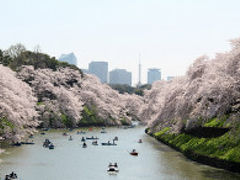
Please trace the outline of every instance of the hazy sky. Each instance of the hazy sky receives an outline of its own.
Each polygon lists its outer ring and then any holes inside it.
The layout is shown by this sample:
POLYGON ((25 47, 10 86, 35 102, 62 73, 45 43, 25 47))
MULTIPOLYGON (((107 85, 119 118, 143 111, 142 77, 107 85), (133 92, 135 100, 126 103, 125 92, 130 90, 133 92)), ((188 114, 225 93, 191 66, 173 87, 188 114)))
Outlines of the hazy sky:
POLYGON ((89 62, 93 60, 98 61, 108 61, 110 70, 116 68, 125 68, 133 73, 133 83, 137 82, 138 62, 138 54, 141 53, 142 71, 142 80, 146 82, 147 68, 156 67, 161 69, 164 77, 171 75, 183 75, 188 67, 198 56, 205 55, 213 56, 217 52, 230 50, 228 40, 233 38, 240 37, 240 0, 0 0, 0 49, 6 49, 11 45, 20 42, 24 44, 27 48, 32 50, 35 45, 39 44, 41 48, 42 52, 48 53, 53 56, 59 57, 63 53, 74 52, 78 59, 78 64, 80 68, 87 68, 89 62))

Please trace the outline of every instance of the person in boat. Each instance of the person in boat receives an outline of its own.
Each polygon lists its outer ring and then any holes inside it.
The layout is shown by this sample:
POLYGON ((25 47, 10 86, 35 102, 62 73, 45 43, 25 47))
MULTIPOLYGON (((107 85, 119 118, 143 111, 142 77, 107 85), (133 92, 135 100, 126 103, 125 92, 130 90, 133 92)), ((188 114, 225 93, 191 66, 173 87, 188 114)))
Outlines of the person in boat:
POLYGON ((83 142, 85 142, 85 138, 83 136, 81 140, 83 142))
POLYGON ((64 131, 63 136, 67 136, 67 133, 65 132, 64 131))
POLYGON ((43 147, 48 147, 50 143, 51 143, 49 139, 45 139, 44 144, 43 142, 43 147))
POLYGON ((71 137, 70 135, 69 140, 73 140, 72 135, 71 137))
POLYGON ((108 170, 106 171, 111 172, 118 172, 118 167, 116 162, 114 165, 111 163, 109 163, 108 168, 108 170))
POLYGON ((87 147, 87 145, 84 141, 83 146, 83 147, 87 147))
POLYGON ((10 174, 10 178, 15 178, 16 179, 17 178, 17 174, 13 172, 10 174))
POLYGON ((98 144, 97 140, 96 140, 92 142, 93 145, 97 145, 98 144))
POLYGON ((110 141, 108 141, 108 144, 110 144, 110 141))
POLYGON ((138 151, 137 153, 135 149, 133 149, 132 152, 129 153, 134 156, 138 156, 138 151))
POLYGON ((142 139, 139 139, 138 143, 142 143, 142 139))
POLYGON ((10 174, 5 176, 5 180, 8 180, 17 179, 17 174, 13 172, 10 174))
POLYGON ((54 147, 53 143, 50 143, 48 148, 50 149, 54 149, 55 145, 54 147))
POLYGON ((33 138, 34 137, 32 133, 31 135, 30 133, 29 138, 33 138))
POLYGON ((118 141, 118 137, 116 135, 114 139, 116 141, 118 141))
POLYGON ((6 175, 5 178, 5 180, 10 180, 10 176, 8 175, 6 175))

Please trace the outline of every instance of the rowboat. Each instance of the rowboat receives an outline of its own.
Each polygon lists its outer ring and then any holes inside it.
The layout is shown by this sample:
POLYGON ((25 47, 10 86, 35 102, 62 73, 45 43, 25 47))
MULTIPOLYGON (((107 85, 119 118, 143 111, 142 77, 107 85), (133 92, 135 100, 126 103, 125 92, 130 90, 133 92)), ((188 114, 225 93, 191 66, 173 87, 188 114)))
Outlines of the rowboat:
POLYGON ((137 153, 135 149, 133 149, 131 153, 130 151, 130 155, 137 156, 138 156, 138 151, 137 153))
POLYGON ((95 137, 91 136, 93 137, 86 137, 86 140, 98 140, 100 138, 95 137))
POLYGON ((118 173, 119 171, 117 163, 114 164, 114 165, 111 163, 110 163, 107 170, 108 173, 118 173))
POLYGON ((5 176, 5 180, 18 180, 17 174, 13 172, 10 174, 5 176))
POLYGON ((93 145, 98 145, 98 142, 97 141, 93 141, 92 144, 93 145))
POLYGON ((82 146, 82 148, 87 148, 87 144, 84 142, 82 146))
POLYGON ((100 143, 104 146, 116 146, 117 145, 113 140, 113 142, 112 144, 109 140, 107 143, 100 143))

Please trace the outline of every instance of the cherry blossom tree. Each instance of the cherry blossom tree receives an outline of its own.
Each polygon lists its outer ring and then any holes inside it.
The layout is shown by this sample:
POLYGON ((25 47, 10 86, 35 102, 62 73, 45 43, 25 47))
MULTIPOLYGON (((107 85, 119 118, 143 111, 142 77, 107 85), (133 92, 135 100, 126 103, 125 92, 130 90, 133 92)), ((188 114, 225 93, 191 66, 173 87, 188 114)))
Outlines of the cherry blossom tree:
POLYGON ((143 102, 142 98, 136 95, 120 94, 109 86, 101 83, 97 77, 93 75, 89 75, 85 74, 84 77, 76 70, 69 68, 59 68, 58 70, 54 71, 50 69, 35 69, 31 66, 24 66, 18 74, 19 78, 28 83, 32 87, 34 92, 38 99, 38 109, 40 112, 39 120, 43 120, 43 126, 61 127, 65 127, 66 125, 63 118, 67 117, 68 124, 73 127, 77 127, 82 118, 81 114, 85 107, 94 108, 97 118, 103 119, 106 125, 121 125, 121 120, 123 119, 130 124, 132 117, 139 120, 138 116, 139 110, 143 102))
POLYGON ((150 127, 155 131, 157 131, 167 126, 171 126, 173 131, 179 132, 182 128, 186 128, 190 124, 194 124, 194 126, 201 126, 209 119, 215 117, 238 112, 240 109, 237 109, 238 105, 240 108, 240 73, 240 39, 232 40, 232 50, 229 52, 218 54, 212 60, 205 56, 199 57, 189 68, 185 76, 176 78, 171 81, 163 81, 154 83, 151 90, 145 91, 145 104, 142 113, 144 120, 148 121, 150 127), (195 124, 189 122, 197 122, 195 124))
POLYGON ((16 73, 11 70, 7 67, 0 65, 0 122, 1 130, 0 136, 4 139, 10 139, 16 142, 26 135, 28 133, 34 132, 34 127, 38 126, 37 115, 38 117, 37 111, 36 113, 35 106, 37 101, 33 94, 32 90, 27 84, 16 78, 16 73))

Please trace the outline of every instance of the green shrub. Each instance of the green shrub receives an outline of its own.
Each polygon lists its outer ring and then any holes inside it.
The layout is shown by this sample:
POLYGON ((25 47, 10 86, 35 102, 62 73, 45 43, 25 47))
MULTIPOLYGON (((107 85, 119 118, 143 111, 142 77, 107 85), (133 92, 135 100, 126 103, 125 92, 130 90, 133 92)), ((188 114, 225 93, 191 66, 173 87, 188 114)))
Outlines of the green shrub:
POLYGON ((82 112, 82 118, 79 122, 78 125, 81 126, 101 126, 105 125, 105 121, 97 115, 97 111, 95 106, 91 106, 91 107, 85 105, 82 112))
POLYGON ((45 103, 41 102, 37 102, 37 106, 43 105, 45 103))
POLYGON ((164 129, 158 132, 154 133, 154 136, 158 137, 164 134, 171 129, 169 127, 165 127, 164 129))
POLYGON ((6 128, 6 127, 10 127, 13 131, 14 127, 14 124, 12 122, 8 121, 6 117, 0 117, 0 129, 2 129, 2 130, 6 128))
POLYGON ((82 71, 76 66, 71 64, 66 63, 68 62, 64 62, 58 61, 55 57, 51 57, 48 55, 43 53, 39 53, 30 51, 24 51, 22 52, 17 56, 13 58, 12 58, 9 56, 3 56, 3 54, 1 50, 0 51, 0 63, 6 66, 9 66, 12 70, 16 71, 17 69, 23 65, 31 65, 36 69, 41 68, 39 69, 48 68, 54 70, 54 71, 61 67, 64 67, 62 68, 68 67, 75 70, 78 70, 81 75, 83 75, 82 71))
POLYGON ((129 125, 129 124, 126 119, 125 117, 124 117, 120 119, 121 124, 124 125, 129 125))
POLYGON ((71 119, 66 115, 65 114, 61 114, 61 120, 63 124, 67 127, 73 127, 73 123, 71 119))
MULTIPOLYGON (((231 132, 231 131, 224 134, 224 135, 214 138, 200 138, 192 136, 188 134, 183 133, 177 134, 173 134, 169 133, 169 128, 164 128, 164 129, 158 132, 154 133, 154 135, 157 139, 177 148, 181 151, 183 152, 187 152, 191 151, 197 154, 212 157, 229 161, 238 162, 240 162, 240 141, 239 137, 240 129, 235 130, 235 133, 231 132)), ((213 126, 216 127, 222 127, 222 123, 224 122, 217 120, 219 119, 213 118, 209 123, 206 124, 211 127, 213 126)))

